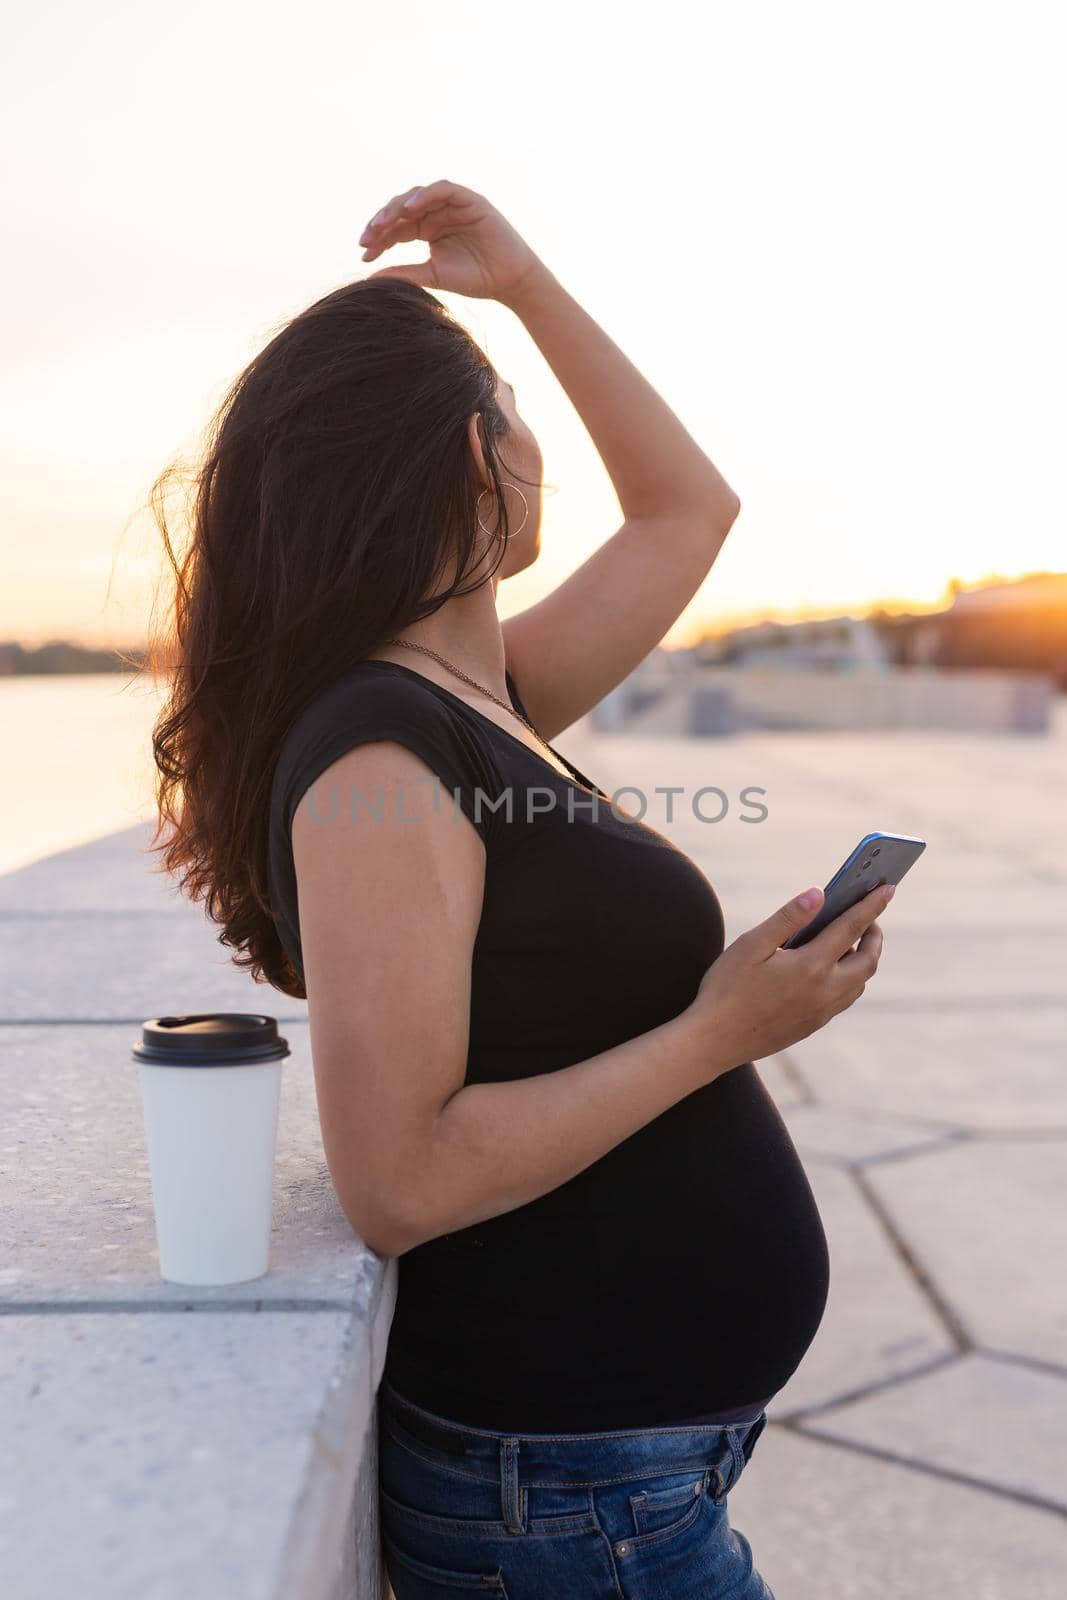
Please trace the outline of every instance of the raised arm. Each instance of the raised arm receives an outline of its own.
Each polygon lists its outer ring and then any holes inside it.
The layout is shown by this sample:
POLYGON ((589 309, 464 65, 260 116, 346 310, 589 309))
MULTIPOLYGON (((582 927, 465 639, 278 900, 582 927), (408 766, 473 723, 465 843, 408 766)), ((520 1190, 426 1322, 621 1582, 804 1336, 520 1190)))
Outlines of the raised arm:
POLYGON ((505 656, 532 719, 543 737, 550 739, 590 709, 661 641, 705 579, 740 509, 740 499, 653 387, 556 279, 527 243, 483 195, 446 179, 393 197, 363 231, 364 260, 373 260, 393 244, 418 238, 430 245, 428 261, 383 267, 371 276, 394 276, 428 287, 501 302, 523 321, 580 415, 612 481, 625 519, 618 531, 546 598, 502 623, 505 656))
POLYGON ((699 589, 741 508, 739 498, 662 398, 594 320, 538 259, 515 288, 501 297, 522 320, 578 411, 610 476, 625 518, 620 528, 546 598, 502 622, 506 657, 532 719, 544 737, 551 739, 590 709, 656 647, 699 589))

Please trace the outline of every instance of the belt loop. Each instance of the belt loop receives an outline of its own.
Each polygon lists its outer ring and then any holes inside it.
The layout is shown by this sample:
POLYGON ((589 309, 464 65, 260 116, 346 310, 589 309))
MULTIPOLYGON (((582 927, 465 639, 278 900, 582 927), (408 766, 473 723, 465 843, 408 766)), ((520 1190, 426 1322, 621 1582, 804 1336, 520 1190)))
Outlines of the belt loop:
POLYGON ((738 1438, 738 1431, 735 1425, 729 1425, 726 1430, 733 1461, 727 1482, 725 1487, 727 1491, 732 1490, 746 1465, 746 1458, 738 1438))
POLYGON ((502 1514, 509 1531, 516 1534, 523 1534, 527 1531, 525 1522, 526 1492, 518 1487, 518 1461, 519 1439, 511 1437, 501 1439, 500 1455, 502 1514))
POLYGON ((751 1425, 745 1437, 743 1445, 743 1452, 746 1464, 750 1459, 756 1443, 763 1431, 767 1423, 767 1415, 765 1409, 751 1425))

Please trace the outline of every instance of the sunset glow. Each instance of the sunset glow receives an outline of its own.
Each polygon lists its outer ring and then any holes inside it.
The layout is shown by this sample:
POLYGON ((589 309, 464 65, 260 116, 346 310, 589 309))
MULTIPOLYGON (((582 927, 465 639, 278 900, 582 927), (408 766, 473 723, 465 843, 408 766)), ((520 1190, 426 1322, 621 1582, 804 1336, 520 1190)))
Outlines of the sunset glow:
MULTIPOLYGON (((190 452, 227 382, 282 321, 337 284, 366 274, 356 241, 366 219, 398 190, 445 175, 488 195, 664 396, 741 497, 743 510, 711 575, 667 640, 679 644, 724 621, 943 605, 947 582, 1067 567, 1067 503, 1061 470, 1067 338, 1065 237, 1056 203, 1067 120, 1049 7, 903 4, 889 13, 845 4, 623 8, 547 3, 537 15, 476 3, 361 9, 313 1, 298 12, 242 3, 187 4, 179 15, 119 1, 102 36, 96 13, 68 4, 21 12, 8 39, 7 145, 21 152, 8 176, 3 343, 0 639, 130 643, 142 637, 160 546, 141 507, 154 477, 177 452, 190 452)), ((541 442, 546 474, 541 561, 499 591, 505 615, 541 598, 619 526, 619 504, 581 421, 519 321, 496 303, 443 296, 517 388, 519 408, 541 442)), ((422 259, 414 244, 386 259, 422 259)))

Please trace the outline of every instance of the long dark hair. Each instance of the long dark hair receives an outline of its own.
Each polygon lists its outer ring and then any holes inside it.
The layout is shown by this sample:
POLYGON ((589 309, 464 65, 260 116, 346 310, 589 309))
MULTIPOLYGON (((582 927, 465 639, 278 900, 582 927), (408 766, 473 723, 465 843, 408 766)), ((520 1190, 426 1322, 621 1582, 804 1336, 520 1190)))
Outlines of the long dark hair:
POLYGON ((230 386, 209 425, 203 458, 191 473, 186 549, 175 555, 165 502, 190 476, 184 462, 171 463, 155 481, 149 500, 173 574, 164 621, 151 627, 147 664, 153 675, 171 673, 170 691, 152 732, 158 826, 150 849, 221 929, 219 942, 235 949, 234 963, 292 996, 307 998, 272 921, 266 878, 270 786, 280 745, 296 714, 316 693, 405 627, 492 576, 505 552, 509 523, 498 449, 510 426, 496 398, 497 375, 486 355, 442 303, 421 286, 389 278, 351 282, 320 299, 283 326, 230 386), (486 568, 476 523, 480 490, 465 428, 474 412, 498 508, 481 519, 503 535, 491 569, 486 568))

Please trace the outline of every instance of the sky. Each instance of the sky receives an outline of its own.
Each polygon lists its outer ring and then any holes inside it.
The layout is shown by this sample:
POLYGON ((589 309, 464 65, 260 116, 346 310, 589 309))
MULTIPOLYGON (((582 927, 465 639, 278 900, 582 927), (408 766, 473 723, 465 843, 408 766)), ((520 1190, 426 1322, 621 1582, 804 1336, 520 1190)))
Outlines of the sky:
MULTIPOLYGON (((732 619, 863 609, 877 600, 935 605, 949 581, 1067 567, 1067 500, 1061 467, 1067 419, 1067 233, 1062 220, 1064 25, 1051 3, 710 3, 489 5, 478 0, 390 5, 307 0, 299 7, 225 0, 163 8, 120 0, 103 9, 45 1, 8 22, 6 90, 0 111, 3 210, 10 243, 0 264, 0 639, 133 643, 142 637, 162 552, 145 504, 153 479, 173 457, 190 452, 229 381, 283 322, 328 290, 394 261, 423 259, 417 242, 364 265, 357 239, 366 221, 392 194, 444 177, 485 193, 650 380, 741 497, 743 509, 706 581, 665 642, 680 643, 732 619)), ((519 320, 499 304, 442 295, 517 390, 520 410, 542 444, 547 482, 539 563, 499 588, 504 616, 536 602, 619 526, 620 504, 580 417, 519 320)))

